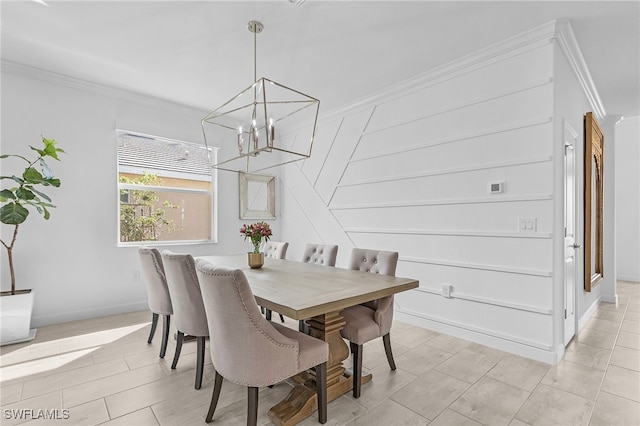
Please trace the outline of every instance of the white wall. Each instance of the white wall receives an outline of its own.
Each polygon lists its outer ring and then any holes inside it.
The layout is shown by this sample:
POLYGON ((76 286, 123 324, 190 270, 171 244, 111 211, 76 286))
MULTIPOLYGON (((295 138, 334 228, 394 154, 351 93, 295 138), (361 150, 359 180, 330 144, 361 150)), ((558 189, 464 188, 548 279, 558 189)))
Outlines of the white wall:
POLYGON ((557 340, 553 325, 558 313, 554 311, 554 250, 556 201, 554 143, 553 25, 537 29, 403 83, 321 120, 312 157, 300 167, 288 167, 283 174, 284 196, 283 234, 291 244, 287 257, 297 259, 305 242, 339 243, 338 265, 345 265, 352 247, 366 247, 399 251, 398 275, 419 278, 421 288, 396 295, 396 315, 398 319, 550 362, 556 359, 557 340), (536 218, 537 229, 524 232, 519 230, 519 218, 536 218), (503 194, 488 195, 490 182, 504 182, 503 194), (441 285, 453 284, 452 298, 441 297, 441 285))
MULTIPOLYGON (((199 121, 205 113, 160 101, 118 91, 24 67, 3 63, 2 82, 2 153, 29 154, 28 145, 39 146, 41 135, 56 139, 65 152, 60 163, 53 161, 51 165, 62 182, 60 189, 47 191, 57 206, 48 222, 33 212, 27 223, 21 226, 14 257, 19 288, 34 288, 36 295, 33 322, 35 326, 147 308, 146 290, 142 281, 134 279, 134 271, 139 270, 136 247, 117 248, 116 128, 201 143, 202 135, 199 121)), ((219 225, 218 244, 210 244, 166 247, 171 250, 201 255, 213 253, 236 253, 248 251, 238 231, 242 222, 238 218, 238 179, 235 173, 219 172, 218 196, 219 210, 219 225)), ((9 288, 9 275, 6 256, 3 252, 1 278, 3 291, 9 288)), ((8 238, 13 228, 2 225, 2 239, 8 238)), ((3 160, 3 173, 13 172, 8 160, 3 160)), ((278 220, 272 222, 277 236, 278 220)))
POLYGON ((640 282, 640 147, 640 116, 635 116, 624 118, 616 127, 615 175, 616 181, 616 258, 618 279, 623 280, 640 282))

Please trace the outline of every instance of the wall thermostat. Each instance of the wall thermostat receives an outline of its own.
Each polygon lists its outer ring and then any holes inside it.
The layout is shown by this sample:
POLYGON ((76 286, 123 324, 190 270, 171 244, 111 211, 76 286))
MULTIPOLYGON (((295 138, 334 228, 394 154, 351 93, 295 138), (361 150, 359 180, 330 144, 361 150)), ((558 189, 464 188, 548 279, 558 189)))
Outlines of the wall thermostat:
POLYGON ((488 190, 489 194, 495 194, 502 193, 504 189, 504 182, 490 182, 488 186, 488 190))

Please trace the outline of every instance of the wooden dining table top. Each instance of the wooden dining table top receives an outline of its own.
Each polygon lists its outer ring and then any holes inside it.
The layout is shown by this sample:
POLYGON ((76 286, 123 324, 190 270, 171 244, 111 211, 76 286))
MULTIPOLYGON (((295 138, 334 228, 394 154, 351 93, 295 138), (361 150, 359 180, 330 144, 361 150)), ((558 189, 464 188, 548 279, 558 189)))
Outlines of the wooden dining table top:
POLYGON ((259 305, 297 320, 305 319, 331 312, 340 311, 345 308, 418 287, 420 282, 415 279, 374 274, 367 272, 281 259, 265 258, 264 266, 257 269, 248 268, 246 253, 239 255, 215 255, 197 257, 213 264, 243 271, 247 278, 256 299, 259 305))

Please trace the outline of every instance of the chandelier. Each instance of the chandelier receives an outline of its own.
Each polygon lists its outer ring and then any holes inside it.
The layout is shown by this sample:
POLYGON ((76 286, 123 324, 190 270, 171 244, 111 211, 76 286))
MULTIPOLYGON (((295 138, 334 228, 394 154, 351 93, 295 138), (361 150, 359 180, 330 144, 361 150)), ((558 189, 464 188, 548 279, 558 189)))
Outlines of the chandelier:
POLYGON ((254 48, 254 83, 202 119, 201 123, 206 147, 210 149, 210 144, 220 148, 210 158, 211 167, 221 170, 249 173, 254 173, 292 162, 309 158, 315 134, 319 107, 319 100, 264 77, 257 79, 257 67, 256 42, 257 34, 262 32, 264 28, 262 22, 250 21, 247 28, 253 34, 254 48))

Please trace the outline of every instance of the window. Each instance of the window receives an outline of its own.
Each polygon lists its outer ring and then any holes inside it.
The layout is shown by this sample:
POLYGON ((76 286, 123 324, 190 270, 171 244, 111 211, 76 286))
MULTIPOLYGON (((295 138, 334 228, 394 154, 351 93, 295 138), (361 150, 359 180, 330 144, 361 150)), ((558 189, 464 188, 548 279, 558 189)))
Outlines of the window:
POLYGON ((135 245, 148 242, 163 243, 215 241, 214 217, 215 213, 214 182, 208 154, 215 155, 215 151, 208 151, 206 146, 121 130, 117 130, 118 157, 119 225, 119 245, 135 245))

